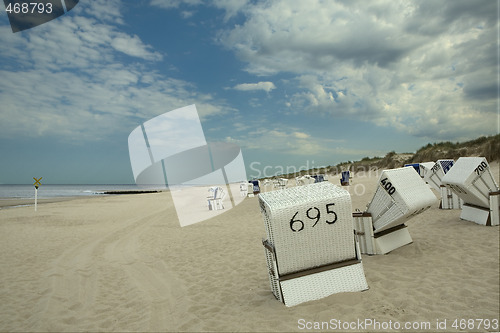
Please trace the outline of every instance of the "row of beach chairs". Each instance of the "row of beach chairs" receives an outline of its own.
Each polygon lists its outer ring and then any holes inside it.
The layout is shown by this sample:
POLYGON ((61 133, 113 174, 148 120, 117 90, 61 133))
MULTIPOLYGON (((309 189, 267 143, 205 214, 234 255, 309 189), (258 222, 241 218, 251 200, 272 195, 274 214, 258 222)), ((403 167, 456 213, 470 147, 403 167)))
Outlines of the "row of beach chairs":
POLYGON ((406 226, 407 221, 431 207, 438 200, 430 188, 435 186, 447 188, 462 201, 462 219, 485 225, 499 225, 499 206, 500 190, 491 173, 486 159, 481 157, 462 157, 455 162, 448 160, 407 166, 382 172, 374 195, 364 212, 352 212, 351 200, 348 191, 329 182, 321 182, 258 194, 259 203, 266 230, 266 236, 263 240, 271 288, 275 297, 288 307, 341 292, 356 292, 368 289, 360 254, 385 254, 413 241, 406 226))
MULTIPOLYGON (((249 196, 257 195, 261 192, 266 192, 272 190, 283 189, 287 188, 289 183, 289 179, 283 178, 275 178, 273 179, 265 179, 261 181, 257 180, 253 180, 249 181, 248 186, 248 190, 247 192, 249 196)), ((295 186, 301 186, 325 181, 329 180, 327 174, 308 175, 307 174, 295 178, 295 186)))
POLYGON ((461 209, 461 219, 470 221, 484 225, 498 225, 498 208, 500 197, 498 187, 489 167, 487 160, 483 157, 461 157, 456 162, 453 160, 439 160, 433 164, 433 162, 421 163, 419 167, 421 177, 433 188, 441 194, 440 209, 461 209))

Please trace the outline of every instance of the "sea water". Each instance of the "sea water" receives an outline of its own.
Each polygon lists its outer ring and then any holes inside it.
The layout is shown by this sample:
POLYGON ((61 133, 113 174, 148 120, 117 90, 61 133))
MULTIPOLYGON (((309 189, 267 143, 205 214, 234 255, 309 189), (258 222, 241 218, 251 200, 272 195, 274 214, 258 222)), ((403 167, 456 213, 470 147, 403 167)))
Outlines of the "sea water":
MULTIPOLYGON (((38 188, 37 197, 41 199, 47 198, 68 197, 93 196, 102 195, 106 195, 106 193, 116 191, 136 191, 147 190, 134 184, 124 185, 59 185, 43 184, 38 188)), ((14 198, 19 199, 25 199, 34 198, 35 194, 35 187, 32 185, 10 185, 0 184, 0 199, 10 199, 14 198)), ((157 188, 147 188, 150 189, 160 189, 159 187, 157 188)))

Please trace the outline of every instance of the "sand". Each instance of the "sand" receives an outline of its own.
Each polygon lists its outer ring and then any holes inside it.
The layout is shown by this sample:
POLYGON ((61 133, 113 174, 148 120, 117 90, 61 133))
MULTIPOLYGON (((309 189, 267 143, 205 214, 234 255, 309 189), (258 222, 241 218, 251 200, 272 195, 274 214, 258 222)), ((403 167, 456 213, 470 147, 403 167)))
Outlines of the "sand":
MULTIPOLYGON (((28 199, 22 198, 1 198, 0 201, 0 209, 5 208, 15 207, 18 206, 34 206, 34 199, 32 198, 28 199)), ((56 197, 54 198, 43 198, 37 199, 37 204, 51 203, 78 199, 78 197, 56 197)))
MULTIPOLYGON (((438 204, 406 223, 414 242, 385 255, 363 256, 364 269, 370 289, 365 292, 336 294, 323 299, 288 308, 274 298, 270 289, 264 252, 261 241, 266 232, 256 197, 246 199, 234 208, 209 220, 181 228, 177 219, 170 192, 163 193, 98 197, 40 204, 36 213, 33 207, 0 209, 0 331, 307 331, 308 327, 338 330, 339 323, 378 322, 382 329, 362 325, 350 330, 380 331, 395 323, 427 326, 427 331, 437 331, 440 322, 441 332, 458 332, 452 325, 455 320, 483 319, 499 320, 499 227, 488 227, 460 220, 460 210, 438 210, 438 204)), ((353 207, 363 210, 374 192, 378 174, 354 175, 352 186, 348 188, 352 195, 353 207)), ((477 320, 466 331, 499 331, 492 327, 488 330, 477 320)), ((491 163, 494 173, 498 176, 498 163, 491 163)), ((329 180, 338 185, 337 176, 329 180)))

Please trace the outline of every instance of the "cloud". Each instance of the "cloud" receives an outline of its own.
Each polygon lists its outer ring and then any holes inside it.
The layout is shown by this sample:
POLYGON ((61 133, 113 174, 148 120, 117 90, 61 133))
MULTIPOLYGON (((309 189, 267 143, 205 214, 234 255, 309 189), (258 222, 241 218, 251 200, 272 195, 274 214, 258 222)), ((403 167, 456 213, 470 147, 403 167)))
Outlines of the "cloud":
POLYGON ((293 134, 296 138, 301 139, 306 139, 310 137, 310 135, 302 132, 294 132, 293 134))
POLYGON ((111 45, 114 49, 130 56, 141 58, 147 60, 161 60, 162 56, 157 52, 151 52, 147 50, 152 47, 144 45, 137 35, 131 37, 131 36, 124 34, 118 34, 118 36, 114 37, 111 42, 111 45))
POLYGON ((273 78, 286 75, 288 79, 282 81, 287 96, 281 103, 288 106, 288 110, 297 113, 308 112, 368 121, 378 126, 395 128, 419 137, 453 140, 498 132, 496 114, 498 93, 497 65, 497 3, 493 1, 443 1, 438 3, 415 1, 373 1, 369 3, 350 1, 287 1, 259 2, 240 8, 245 18, 244 22, 228 27, 219 33, 218 41, 246 64, 246 71, 251 74, 273 78))
MULTIPOLYGON (((354 5, 349 3, 332 1, 325 3, 318 1, 276 1, 269 4, 260 4, 248 7, 245 13, 247 18, 244 24, 236 26, 232 29, 221 33, 220 40, 223 45, 235 51, 238 56, 249 63, 248 71, 257 74, 269 74, 284 71, 301 72, 305 70, 328 70, 342 62, 359 67, 365 64, 375 64, 386 67, 404 57, 406 53, 420 44, 420 39, 402 39, 398 25, 404 21, 399 16, 396 21, 390 22, 373 14, 365 4, 354 5)), ((404 5, 395 6, 391 3, 384 8, 391 13, 405 10, 404 5)))
POLYGON ((248 83, 240 84, 236 85, 233 89, 243 91, 253 91, 262 90, 268 92, 269 92, 274 89, 276 89, 276 86, 271 82, 260 82, 256 83, 248 83))
POLYGON ((253 149, 269 152, 281 153, 289 156, 296 155, 309 157, 316 156, 324 156, 334 153, 337 149, 336 145, 344 140, 336 140, 324 138, 314 137, 302 130, 288 126, 270 128, 264 124, 260 123, 260 125, 252 127, 252 129, 245 131, 244 135, 234 136, 232 139, 237 141, 242 148, 254 150, 253 149))
POLYGON ((93 0, 91 4, 82 6, 82 2, 72 10, 74 14, 94 17, 96 19, 101 23, 105 23, 124 24, 121 12, 121 0, 93 0))
POLYGON ((226 21, 235 16, 245 8, 250 2, 249 0, 214 0, 213 5, 218 8, 222 9, 226 12, 225 19, 226 21))
POLYGON ((193 16, 194 14, 194 12, 192 11, 183 11, 182 10, 181 15, 184 19, 187 19, 193 16))
MULTIPOLYGON (((213 0, 209 1, 197 0, 171 0, 167 1, 163 0, 151 0, 149 5, 169 10, 178 8, 182 6, 189 6, 191 7, 204 5, 211 6, 221 9, 225 11, 225 16, 224 20, 227 21, 235 16, 244 8, 245 8, 250 1, 248 0, 213 0)), ((184 18, 188 18, 192 15, 185 15, 183 11, 181 14, 184 18)))
POLYGON ((161 55, 135 35, 130 35, 118 30, 117 24, 121 19, 119 2, 109 1, 118 6, 104 16, 100 14, 100 5, 108 6, 101 1, 82 2, 75 9, 87 15, 65 15, 32 31, 27 31, 22 34, 12 34, 5 25, 0 28, 0 55, 4 60, 0 66, 0 99, 2 103, 0 115, 0 137, 53 137, 73 143, 109 139, 117 135, 126 136, 138 124, 159 114, 187 105, 196 103, 202 118, 233 110, 208 94, 199 93, 195 95, 196 87, 185 81, 166 77, 157 73, 151 65, 163 60, 161 55), (129 56, 131 61, 139 58, 140 62, 124 61, 129 56))
POLYGON ((169 1, 161 0, 151 0, 150 5, 165 9, 169 9, 176 8, 180 7, 182 5, 186 5, 193 6, 202 4, 202 0, 167 0, 169 1))

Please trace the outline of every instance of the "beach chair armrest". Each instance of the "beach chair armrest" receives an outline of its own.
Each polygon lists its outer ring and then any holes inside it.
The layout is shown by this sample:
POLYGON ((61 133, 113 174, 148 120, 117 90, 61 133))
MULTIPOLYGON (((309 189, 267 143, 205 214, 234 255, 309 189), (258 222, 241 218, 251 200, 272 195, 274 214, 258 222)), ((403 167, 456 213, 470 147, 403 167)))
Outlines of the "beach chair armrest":
POLYGON ((275 255, 275 250, 274 246, 270 243, 269 242, 267 239, 262 239, 262 242, 263 246, 273 254, 274 257, 275 255))
POLYGON ((272 262, 268 262, 269 267, 269 271, 272 276, 274 276, 275 279, 279 280, 279 276, 276 257, 275 249, 274 247, 268 240, 262 239, 262 243, 266 251, 268 251, 270 254, 269 258, 272 262))

